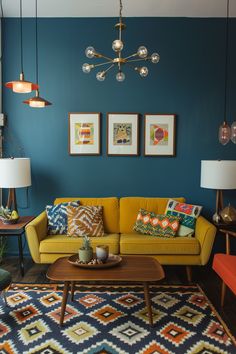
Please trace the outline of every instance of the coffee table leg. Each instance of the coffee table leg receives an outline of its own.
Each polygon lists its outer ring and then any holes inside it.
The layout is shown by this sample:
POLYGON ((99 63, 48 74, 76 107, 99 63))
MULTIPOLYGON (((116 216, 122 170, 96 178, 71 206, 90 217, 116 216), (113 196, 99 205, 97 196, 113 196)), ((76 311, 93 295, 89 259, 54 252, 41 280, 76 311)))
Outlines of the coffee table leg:
POLYGON ((68 294, 69 286, 70 282, 67 281, 65 282, 64 283, 63 297, 62 301, 61 310, 60 322, 60 326, 62 326, 63 325, 64 317, 66 306, 68 294))
POLYGON ((149 318, 149 322, 150 326, 153 326, 153 322, 152 311, 150 298, 149 291, 149 287, 148 283, 144 283, 143 286, 144 284, 144 292, 146 304, 147 309, 149 318))
POLYGON ((75 281, 71 282, 71 301, 74 301, 74 296, 75 286, 75 282, 73 282, 75 281))

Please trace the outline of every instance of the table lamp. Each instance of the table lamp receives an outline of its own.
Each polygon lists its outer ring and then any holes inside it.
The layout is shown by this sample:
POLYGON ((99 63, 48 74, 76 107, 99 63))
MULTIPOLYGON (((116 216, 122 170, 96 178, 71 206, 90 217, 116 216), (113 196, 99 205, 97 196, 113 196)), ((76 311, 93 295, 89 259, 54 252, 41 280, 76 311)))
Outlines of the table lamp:
POLYGON ((201 187, 203 188, 216 189, 216 211, 213 216, 213 220, 218 223, 220 220, 219 212, 223 209, 223 190, 236 189, 236 160, 201 160, 201 187))
POLYGON ((8 188, 9 190, 8 195, 7 206, 10 210, 12 206, 12 208, 17 211, 17 206, 15 188, 27 187, 31 185, 30 158, 0 158, 0 188, 8 188))

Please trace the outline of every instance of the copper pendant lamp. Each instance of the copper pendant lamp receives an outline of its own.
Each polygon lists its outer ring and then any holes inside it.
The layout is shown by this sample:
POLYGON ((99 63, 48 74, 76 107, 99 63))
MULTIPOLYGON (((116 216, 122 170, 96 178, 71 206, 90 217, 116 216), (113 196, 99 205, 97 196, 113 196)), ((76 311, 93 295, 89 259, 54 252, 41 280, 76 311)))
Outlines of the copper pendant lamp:
MULTIPOLYGON (((39 85, 36 91, 36 95, 33 97, 22 102, 29 105, 30 107, 35 108, 43 108, 51 104, 50 102, 39 96, 39 85)), ((35 55, 36 59, 36 80, 38 86, 38 14, 37 16, 38 9, 37 0, 35 0, 35 40, 36 38, 35 45, 36 51, 35 55)))
POLYGON ((20 38, 21 58, 21 71, 20 75, 19 80, 8 82, 4 85, 8 88, 12 89, 13 92, 18 93, 29 93, 33 91, 34 90, 38 89, 38 85, 29 81, 26 81, 24 78, 23 63, 23 37, 22 18, 22 0, 20 0, 20 38))
POLYGON ((226 145, 230 141, 231 135, 231 129, 227 122, 226 118, 227 112, 227 96, 228 76, 228 64, 229 58, 228 60, 229 42, 229 0, 227 0, 227 8, 226 29, 226 34, 225 55, 225 70, 224 99, 224 120, 222 124, 220 125, 219 129, 219 133, 218 135, 219 141, 222 145, 226 145))

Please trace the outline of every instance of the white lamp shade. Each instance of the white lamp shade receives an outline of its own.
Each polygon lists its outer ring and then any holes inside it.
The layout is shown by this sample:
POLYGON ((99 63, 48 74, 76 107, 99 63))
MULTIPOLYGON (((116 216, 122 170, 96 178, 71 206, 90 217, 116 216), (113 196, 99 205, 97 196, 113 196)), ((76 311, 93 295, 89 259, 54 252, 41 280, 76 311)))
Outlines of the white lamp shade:
POLYGON ((236 160, 202 160, 201 163, 201 187, 206 188, 220 190, 236 189, 236 160))
POLYGON ((1 159, 0 160, 0 188, 15 188, 26 187, 31 185, 31 180, 30 159, 28 158, 3 158, 1 159))

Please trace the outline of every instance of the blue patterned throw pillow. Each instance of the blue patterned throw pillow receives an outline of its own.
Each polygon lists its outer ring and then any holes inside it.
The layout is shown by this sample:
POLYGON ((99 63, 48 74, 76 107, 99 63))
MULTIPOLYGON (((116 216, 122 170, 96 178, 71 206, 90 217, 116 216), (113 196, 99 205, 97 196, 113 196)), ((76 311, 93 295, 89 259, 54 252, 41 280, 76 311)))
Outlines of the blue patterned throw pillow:
POLYGON ((46 210, 48 221, 48 230, 49 234, 67 234, 67 211, 66 207, 69 206, 78 207, 79 205, 79 201, 74 201, 72 202, 68 202, 62 203, 55 205, 48 205, 46 206, 46 210))

